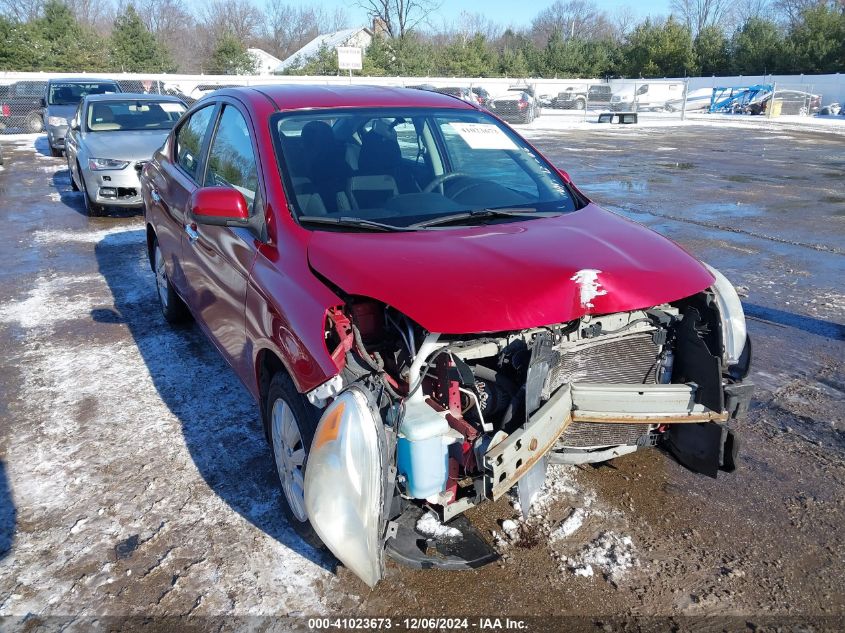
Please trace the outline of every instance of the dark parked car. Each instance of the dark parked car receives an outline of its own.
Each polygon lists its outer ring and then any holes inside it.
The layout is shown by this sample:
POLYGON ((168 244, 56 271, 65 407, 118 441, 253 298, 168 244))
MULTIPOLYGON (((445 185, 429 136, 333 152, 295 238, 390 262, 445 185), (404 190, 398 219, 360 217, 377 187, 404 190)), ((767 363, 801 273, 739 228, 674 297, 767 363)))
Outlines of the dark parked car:
POLYGON ((257 401, 281 485, 281 510, 304 538, 324 545, 371 587, 383 576, 385 554, 421 568, 475 566, 497 558, 466 520, 451 522, 465 539, 438 544, 417 523, 431 508, 447 523, 474 506, 500 498, 516 485, 526 513, 546 476, 546 463, 595 463, 659 445, 691 468, 711 476, 734 467, 736 442, 728 423, 748 405, 750 350, 742 304, 729 280, 669 240, 590 201, 560 169, 494 116, 465 102, 429 91, 357 86, 279 85, 219 90, 188 110, 141 176, 148 252, 163 316, 172 323, 193 316, 257 401))
POLYGON ((470 89, 476 96, 478 100, 479 105, 483 106, 487 106, 490 100, 491 96, 489 92, 484 88, 479 86, 475 86, 470 89))
POLYGON ((583 110, 589 107, 608 107, 611 101, 612 94, 611 87, 607 84, 594 84, 589 86, 569 87, 560 93, 551 101, 551 107, 559 109, 570 109, 583 110))
POLYGON ((36 133, 43 130, 42 108, 42 100, 45 95, 46 81, 19 81, 8 86, 6 93, 0 97, 0 123, 7 128, 19 128, 31 133, 36 133))
POLYGON ((122 91, 118 83, 112 80, 83 78, 64 78, 48 80, 46 88, 46 94, 42 102, 44 109, 43 118, 52 157, 61 157, 65 146, 65 139, 71 119, 74 115, 82 99, 86 96, 92 94, 117 93, 122 91))
MULTIPOLYGON (((821 107, 821 99, 820 95, 794 90, 775 90, 774 99, 782 103, 781 114, 788 115, 808 115, 818 113, 821 107)), ((746 113, 758 115, 767 113, 772 97, 772 93, 766 93, 749 102, 745 107, 746 113)))
POLYGON ((489 101, 489 109, 505 121, 513 123, 530 123, 540 115, 541 109, 539 104, 532 93, 523 88, 510 88, 505 94, 494 98, 489 101))
POLYGON ((468 87, 439 87, 434 89, 434 91, 443 94, 454 96, 462 100, 472 104, 479 105, 478 99, 475 93, 468 87))

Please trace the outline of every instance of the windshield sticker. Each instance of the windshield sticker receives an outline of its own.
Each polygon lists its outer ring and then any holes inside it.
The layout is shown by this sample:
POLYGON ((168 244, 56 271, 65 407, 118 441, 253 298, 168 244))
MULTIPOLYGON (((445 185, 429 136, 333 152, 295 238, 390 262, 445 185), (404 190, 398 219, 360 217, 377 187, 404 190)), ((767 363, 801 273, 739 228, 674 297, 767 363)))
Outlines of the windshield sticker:
POLYGON ((164 112, 175 113, 179 113, 184 112, 184 108, 181 104, 175 103, 163 102, 158 104, 164 112))
POLYGON ((454 123, 448 123, 461 137, 471 149, 477 149, 514 150, 518 149, 515 143, 506 135, 504 131, 494 124, 466 123, 454 123))

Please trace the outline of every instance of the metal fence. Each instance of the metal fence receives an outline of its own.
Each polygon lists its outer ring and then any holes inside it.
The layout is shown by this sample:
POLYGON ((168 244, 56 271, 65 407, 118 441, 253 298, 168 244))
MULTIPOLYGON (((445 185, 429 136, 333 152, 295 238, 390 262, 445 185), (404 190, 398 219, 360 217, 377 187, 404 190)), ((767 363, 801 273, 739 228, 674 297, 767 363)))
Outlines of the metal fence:
MULTIPOLYGON (((689 112, 708 112, 717 78, 707 78, 712 85, 702 85, 704 78, 657 80, 539 79, 492 78, 486 79, 371 77, 352 76, 310 77, 279 76, 121 75, 112 77, 125 92, 169 94, 180 97, 189 105, 212 90, 225 86, 291 83, 302 84, 363 84, 412 87, 439 91, 481 104, 513 124, 533 123, 535 127, 567 126, 579 121, 596 121, 604 113, 636 112, 639 119, 683 120, 689 112)), ((58 74, 19 73, 0 75, 0 133, 34 133, 43 130, 43 100, 47 79, 63 76, 58 74)), ((770 108, 764 95, 756 95, 760 99, 730 112, 748 114, 763 113, 767 116, 816 114, 823 105, 823 97, 813 92, 813 85, 803 80, 799 82, 773 82, 775 97, 770 108), (759 103, 765 104, 762 112, 756 110, 759 103)))

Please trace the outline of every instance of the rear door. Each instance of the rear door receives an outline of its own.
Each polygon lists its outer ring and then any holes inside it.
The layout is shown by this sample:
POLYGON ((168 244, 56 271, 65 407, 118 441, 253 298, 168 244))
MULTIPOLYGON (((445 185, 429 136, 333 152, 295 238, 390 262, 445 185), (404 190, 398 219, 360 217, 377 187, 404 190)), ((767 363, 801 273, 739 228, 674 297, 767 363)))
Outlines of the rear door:
MULTIPOLYGON (((244 228, 197 224, 189 218, 183 250, 186 272, 191 282, 188 300, 192 313, 231 365, 240 373, 244 371, 250 359, 244 357, 246 343, 244 313, 247 282, 259 243, 251 230, 244 228)), ((263 217, 263 189, 258 176, 255 134, 248 114, 236 100, 223 98, 209 146, 202 184, 206 187, 225 187, 237 189, 245 196, 251 217, 263 217)))
POLYGON ((170 155, 158 161, 158 170, 152 172, 147 209, 155 214, 154 223, 157 237, 167 264, 169 278, 181 296, 186 299, 190 294, 190 286, 194 281, 187 276, 183 262, 183 238, 187 221, 187 210, 191 195, 200 185, 203 175, 204 158, 217 108, 216 104, 212 103, 193 112, 182 121, 174 133, 170 155))

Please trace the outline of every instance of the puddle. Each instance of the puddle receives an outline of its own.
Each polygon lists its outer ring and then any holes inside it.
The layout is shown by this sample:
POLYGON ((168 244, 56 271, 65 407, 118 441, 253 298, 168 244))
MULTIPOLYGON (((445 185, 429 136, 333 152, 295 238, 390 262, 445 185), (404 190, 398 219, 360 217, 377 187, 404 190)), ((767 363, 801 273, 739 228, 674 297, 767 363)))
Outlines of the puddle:
POLYGON ((676 169, 687 170, 692 169, 696 167, 695 163, 689 162, 676 162, 672 163, 658 163, 659 166, 672 169, 676 169))
POLYGON ((637 193, 646 193, 650 190, 647 180, 633 179, 622 179, 586 184, 583 188, 588 195, 607 195, 637 193))

